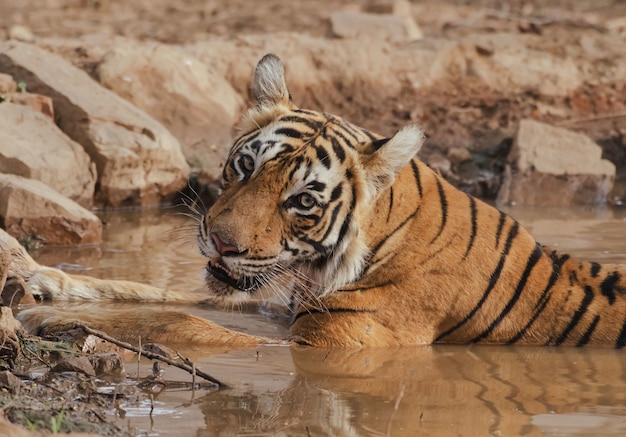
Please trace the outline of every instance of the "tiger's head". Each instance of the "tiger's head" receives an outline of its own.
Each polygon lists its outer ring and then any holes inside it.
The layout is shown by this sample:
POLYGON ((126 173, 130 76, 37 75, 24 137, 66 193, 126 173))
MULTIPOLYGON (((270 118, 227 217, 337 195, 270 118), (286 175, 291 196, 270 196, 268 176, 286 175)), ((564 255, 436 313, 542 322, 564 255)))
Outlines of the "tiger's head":
POLYGON ((235 140, 224 166, 222 177, 223 192, 201 221, 198 238, 200 250, 209 260, 205 270, 209 289, 217 298, 229 303, 242 302, 251 297, 264 300, 277 296, 287 305, 302 294, 320 298, 337 287, 358 280, 366 263, 369 251, 360 224, 374 198, 393 184, 396 173, 417 153, 423 141, 423 134, 418 127, 406 127, 390 138, 384 139, 341 118, 324 113, 299 109, 292 101, 285 80, 283 66, 277 56, 269 54, 262 58, 256 68, 252 88, 257 104, 248 111, 241 124, 241 135, 235 140))

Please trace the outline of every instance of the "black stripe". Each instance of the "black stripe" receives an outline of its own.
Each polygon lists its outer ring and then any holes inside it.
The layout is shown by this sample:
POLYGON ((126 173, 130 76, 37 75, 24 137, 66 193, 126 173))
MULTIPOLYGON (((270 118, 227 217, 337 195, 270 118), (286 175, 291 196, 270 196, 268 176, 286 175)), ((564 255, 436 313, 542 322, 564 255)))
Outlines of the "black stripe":
POLYGON ((335 201, 341 196, 342 192, 342 184, 341 182, 332 190, 331 195, 329 201, 329 203, 331 203, 335 201))
MULTIPOLYGON (((357 132, 355 129, 351 129, 351 128, 348 124, 344 122, 343 124, 337 124, 336 123, 335 128, 341 130, 343 134, 346 134, 350 137, 352 137, 352 142, 347 141, 350 143, 354 142, 355 144, 359 141, 358 137, 357 132)), ((345 135, 344 136, 345 139, 345 135)))
POLYGON ((601 264, 600 264, 596 262, 592 262, 590 271, 593 278, 596 278, 598 275, 601 269, 601 264))
POLYGON ((587 344, 590 340, 594 331, 595 330, 600 319, 600 315, 596 315, 586 332, 584 333, 576 345, 577 347, 581 347, 587 344))
POLYGON ((374 313, 374 310, 360 310, 352 308, 328 308, 326 309, 310 309, 302 311, 296 314, 296 315, 292 321, 292 324, 296 322, 300 318, 304 316, 316 314, 346 313, 350 313, 354 314, 361 313, 374 313))
POLYGON ((352 197, 350 207, 347 215, 340 229, 338 237, 336 243, 333 245, 336 247, 341 243, 347 232, 353 216, 353 212, 356 204, 356 187, 352 186, 352 197))
POLYGON ((499 245, 499 243, 501 235, 507 215, 500 211, 499 212, 500 214, 499 221, 496 233, 496 238, 495 247, 497 248, 499 245))
POLYGON ((516 221, 511 228, 508 235, 504 250, 501 256, 498 264, 494 271, 490 276, 490 279, 487 287, 478 303, 475 306, 461 321, 443 333, 438 336, 434 341, 437 342, 455 331, 466 323, 477 313, 489 296, 491 292, 497 283, 504 266, 506 259, 512 245, 512 243, 518 232, 519 228, 519 224, 516 221))
POLYGON ((306 185, 308 189, 319 192, 323 192, 326 188, 326 184, 322 182, 318 181, 313 181, 306 185))
POLYGON ((393 190, 393 186, 391 186, 389 190, 389 206, 387 218, 387 223, 390 221, 391 215, 393 209, 394 199, 393 190))
POLYGON ((249 146, 250 149, 255 152, 258 152, 262 144, 260 140, 254 140, 249 146))
POLYGON ((339 138, 344 142, 345 146, 350 148, 355 149, 353 142, 348 139, 342 132, 337 129, 333 129, 332 132, 335 136, 339 138))
POLYGON ((333 229, 339 212, 342 206, 343 206, 343 202, 339 202, 333 210, 333 211, 331 215, 327 229, 325 233, 320 240, 322 242, 326 239, 333 229))
POLYGON ((284 116, 279 119, 280 122, 292 122, 299 123, 304 125, 313 131, 318 131, 322 126, 322 122, 318 120, 314 120, 314 119, 290 115, 292 116, 284 116))
POLYGON ((506 344, 513 344, 523 338, 527 331, 534 323, 547 306, 552 296, 552 288, 556 282, 560 275, 562 266, 563 264, 557 261, 552 260, 553 262, 553 267, 552 272, 545 289, 543 291, 535 307, 534 312, 530 319, 524 327, 512 338, 506 344))
POLYGON ((413 213, 409 215, 406 219, 390 232, 386 234, 384 238, 379 241, 376 245, 370 252, 370 259, 373 259, 376 254, 385 243, 390 238, 416 216, 419 209, 418 207, 413 213))
POLYGON ((440 199, 441 209, 441 223, 438 231, 436 235, 430 242, 431 245, 437 240, 442 233, 445 226, 447 222, 447 214, 448 204, 443 187, 438 177, 437 176, 435 180, 436 182, 440 199))
POLYGON ((241 144, 245 142, 249 142, 254 140, 260 135, 262 131, 258 130, 257 131, 253 131, 251 134, 245 135, 237 139, 233 145, 232 149, 231 149, 233 152, 237 150, 241 144))
POLYGON ((330 157, 327 152, 325 148, 320 146, 314 145, 314 146, 318 160, 329 170, 331 166, 331 162, 330 157))
POLYGON ((622 275, 615 271, 610 274, 604 279, 600 285, 600 289, 602 294, 607 298, 610 305, 614 304, 616 299, 615 290, 615 286, 620 279, 622 275))
POLYGON ((419 171, 418 167, 414 159, 412 160, 411 161, 411 165, 416 181, 419 196, 422 197, 423 190, 419 171))
POLYGON ((361 128, 361 132, 366 135, 369 139, 373 141, 376 140, 377 137, 371 132, 369 130, 361 128))
POLYGON ((292 168, 287 178, 291 181, 293 178, 295 174, 301 167, 303 163, 304 159, 302 156, 296 156, 293 160, 292 168))
POLYGON ((277 135, 284 135, 288 137, 293 138, 300 139, 302 136, 302 132, 292 128, 280 128, 273 132, 277 135))
POLYGON ((569 324, 557 339, 554 344, 559 345, 563 343, 566 339, 570 332, 575 328, 582 318, 587 311, 589 305, 592 301, 594 297, 594 294, 592 289, 589 285, 584 288, 585 295, 581 302, 579 307, 574 314, 569 324))
POLYGON ((339 159, 340 163, 344 162, 346 157, 345 152, 341 146, 336 138, 331 136, 330 139, 333 149, 334 152, 338 159, 339 159))
POLYGON ((525 286, 533 268, 541 258, 543 254, 541 247, 537 244, 534 249, 527 262, 526 267, 518 283, 513 295, 499 316, 479 335, 472 340, 472 342, 477 342, 490 335, 493 330, 497 327, 513 308, 517 302, 525 286))
POLYGON ((471 196, 467 195, 470 201, 471 225, 471 232, 470 237, 466 251, 462 259, 466 259, 471 249, 472 249, 477 232, 477 209, 475 199, 471 196))

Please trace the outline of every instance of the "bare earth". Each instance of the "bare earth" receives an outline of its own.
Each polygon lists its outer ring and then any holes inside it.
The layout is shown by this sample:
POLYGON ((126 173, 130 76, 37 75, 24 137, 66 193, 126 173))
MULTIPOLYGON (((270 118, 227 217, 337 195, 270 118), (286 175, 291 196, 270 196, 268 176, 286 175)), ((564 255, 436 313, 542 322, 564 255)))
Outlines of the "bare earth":
MULTIPOLYGON (((469 75, 443 88, 419 91, 410 87, 388 101, 371 101, 365 88, 362 95, 350 94, 330 102, 322 102, 294 96, 300 104, 336 112, 383 134, 388 134, 410 122, 417 122, 423 126, 430 140, 421 153, 428 163, 431 156, 435 165, 454 148, 471 149, 473 156, 472 162, 453 166, 447 177, 466 191, 484 198, 493 199, 501 183, 502 161, 509 151, 511 139, 520 118, 530 117, 583 132, 598 142, 604 148, 604 157, 614 162, 618 170, 614 200, 619 202, 626 195, 626 116, 625 83, 588 82, 568 95, 560 97, 546 96, 532 89, 517 94, 495 91, 476 84, 469 75)), ((237 39, 274 32, 292 32, 318 37, 330 37, 329 18, 334 11, 347 10, 385 13, 391 10, 392 0, 311 0, 307 1, 251 0, 169 2, 158 0, 142 0, 131 2, 120 0, 4 0, 0 8, 0 39, 8 37, 12 26, 23 25, 32 31, 36 39, 90 37, 91 41, 106 40, 118 35, 142 41, 150 40, 170 44, 185 44, 215 39, 237 39)), ((537 46, 552 53, 563 53, 585 45, 586 37, 621 32, 622 42, 626 26, 626 3, 616 0, 585 1, 565 0, 549 2, 531 1, 449 1, 411 1, 414 19, 426 37, 460 41, 468 34, 519 33, 538 35, 537 46)), ((602 59, 610 58, 611 47, 596 46, 581 52, 600 60, 594 65, 599 79, 613 67, 602 59)), ((89 60, 76 53, 67 55, 89 72, 89 60)), ((490 47, 477 47, 478 51, 488 55, 490 47)))

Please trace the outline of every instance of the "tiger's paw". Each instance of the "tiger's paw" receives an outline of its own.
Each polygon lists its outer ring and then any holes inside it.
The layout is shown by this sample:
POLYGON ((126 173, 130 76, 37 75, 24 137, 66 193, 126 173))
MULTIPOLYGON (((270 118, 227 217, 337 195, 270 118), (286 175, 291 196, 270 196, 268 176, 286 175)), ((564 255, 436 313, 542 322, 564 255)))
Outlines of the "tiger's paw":
POLYGON ((71 330, 82 326, 81 320, 64 317, 62 312, 52 307, 40 306, 21 311, 18 315, 17 318, 21 323, 26 332, 33 335, 44 337, 56 333, 71 330))

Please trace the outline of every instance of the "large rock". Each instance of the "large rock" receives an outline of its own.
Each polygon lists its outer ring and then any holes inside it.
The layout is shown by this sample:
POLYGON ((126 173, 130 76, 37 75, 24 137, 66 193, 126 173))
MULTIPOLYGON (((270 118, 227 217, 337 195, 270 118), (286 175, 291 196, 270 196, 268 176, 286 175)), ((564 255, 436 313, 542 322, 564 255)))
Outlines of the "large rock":
POLYGON ((476 79, 494 90, 517 94, 528 91, 532 91, 542 95, 565 96, 572 91, 583 85, 585 77, 583 73, 584 69, 581 61, 565 53, 557 53, 541 48, 541 38, 531 35, 507 34, 499 33, 497 34, 482 34, 470 35, 464 39, 463 44, 467 61, 471 67, 469 71, 476 79))
POLYGON ((151 44, 145 46, 130 43, 118 45, 107 53, 98 67, 98 77, 101 83, 145 111, 165 125, 180 141, 187 161, 192 167, 204 170, 215 177, 220 175, 220 165, 226 157, 232 136, 232 127, 238 120, 243 104, 243 99, 222 76, 215 74, 209 65, 203 63, 180 48, 158 44, 151 44))
POLYGON ((125 100, 94 82, 86 73, 74 67, 58 56, 34 46, 13 41, 0 44, 0 72, 8 73, 26 83, 28 91, 53 97, 58 126, 75 141, 83 146, 97 167, 99 188, 96 199, 105 205, 118 206, 126 204, 151 204, 170 197, 185 185, 189 171, 178 142, 161 124, 125 100))
POLYGON ((532 120, 521 120, 508 160, 510 165, 505 173, 505 179, 498 195, 498 204, 517 204, 535 206, 561 206, 595 204, 604 203, 613 186, 616 168, 612 163, 602 158, 602 149, 587 136, 564 129, 551 126, 532 120))
POLYGON ((341 11, 331 14, 330 18, 331 32, 333 36, 343 38, 378 39, 396 42, 407 42, 421 39, 423 36, 419 28, 410 15, 406 13, 402 15, 398 14, 373 14, 364 12, 348 11, 341 11))
POLYGON ((50 188, 42 182, 13 175, 0 174, 0 227, 4 228, 8 233, 16 237, 29 236, 36 236, 48 244, 69 245, 100 242, 102 234, 102 223, 94 214, 50 188))
POLYGON ((26 106, 5 102, 0 105, 0 172, 36 179, 46 184, 61 194, 84 206, 91 206, 93 198, 96 179, 96 169, 89 157, 80 145, 69 138, 54 124, 50 118, 26 106))

